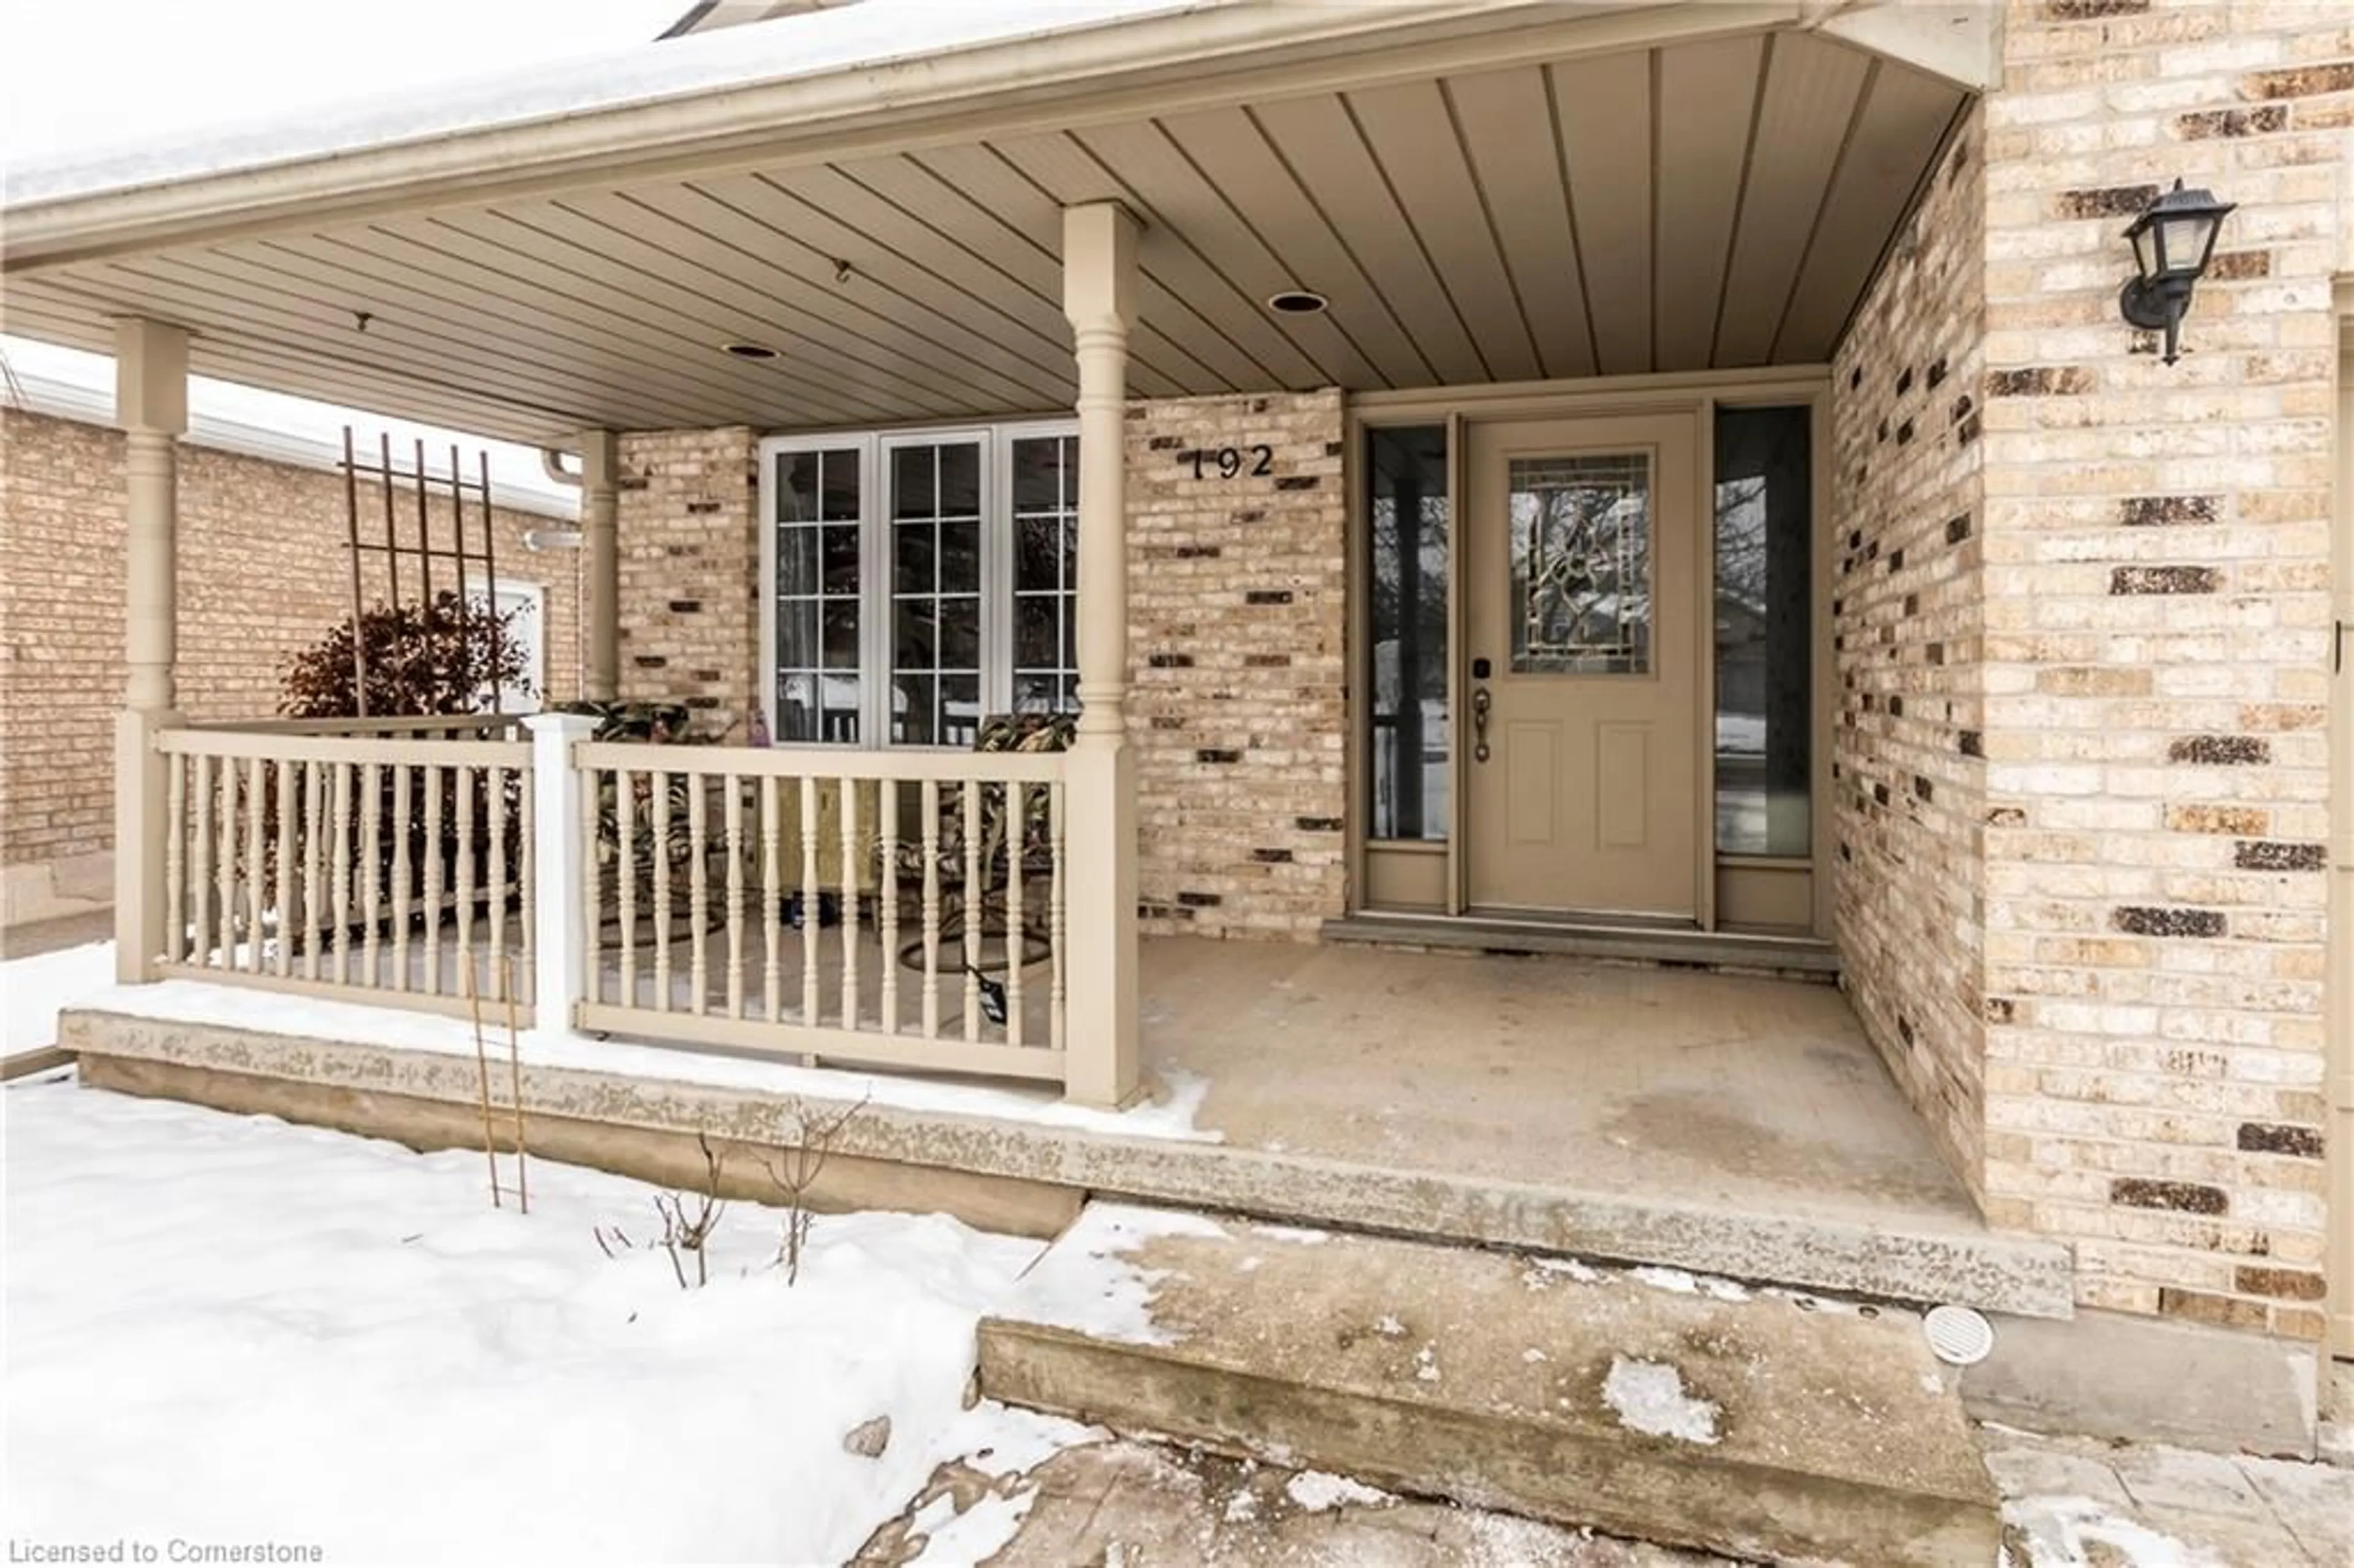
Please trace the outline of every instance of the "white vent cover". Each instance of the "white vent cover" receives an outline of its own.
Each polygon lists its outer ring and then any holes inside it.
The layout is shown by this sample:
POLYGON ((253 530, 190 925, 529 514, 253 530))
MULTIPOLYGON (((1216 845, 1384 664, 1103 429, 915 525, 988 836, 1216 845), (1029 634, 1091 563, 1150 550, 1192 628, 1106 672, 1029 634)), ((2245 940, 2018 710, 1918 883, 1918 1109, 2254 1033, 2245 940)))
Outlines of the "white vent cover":
POLYGON ((1986 1358, 1994 1345, 1993 1329, 1986 1318, 1975 1309, 1949 1304, 1933 1308, 1923 1319, 1924 1330, 1933 1352, 1945 1363, 1959 1366, 1974 1365, 1986 1358))

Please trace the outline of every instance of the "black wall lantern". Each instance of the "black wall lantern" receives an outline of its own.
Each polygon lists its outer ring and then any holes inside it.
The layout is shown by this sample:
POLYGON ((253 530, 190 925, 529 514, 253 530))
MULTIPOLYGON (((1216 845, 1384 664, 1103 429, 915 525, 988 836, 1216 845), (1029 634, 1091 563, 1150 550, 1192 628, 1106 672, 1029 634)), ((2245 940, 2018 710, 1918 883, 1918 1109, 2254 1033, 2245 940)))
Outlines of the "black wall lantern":
POLYGON ((2207 269, 2219 235, 2221 221, 2236 205, 2219 202, 2208 189, 2186 190, 2178 177, 2172 189, 2158 197, 2129 227, 2125 235, 2134 248, 2138 275, 2123 285, 2119 307, 2126 322, 2137 328, 2163 333, 2163 362, 2170 366, 2179 360, 2179 324, 2190 306, 2195 284, 2207 269))

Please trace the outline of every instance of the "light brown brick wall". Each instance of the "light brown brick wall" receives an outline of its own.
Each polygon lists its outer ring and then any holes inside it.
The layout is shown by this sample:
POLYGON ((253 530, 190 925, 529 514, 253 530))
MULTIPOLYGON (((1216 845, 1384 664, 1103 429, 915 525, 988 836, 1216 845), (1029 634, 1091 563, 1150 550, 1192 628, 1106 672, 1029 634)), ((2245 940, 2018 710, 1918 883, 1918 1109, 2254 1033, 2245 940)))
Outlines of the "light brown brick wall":
POLYGON ((757 527, 758 439, 752 429, 736 429, 631 433, 620 441, 617 524, 620 564, 620 684, 623 698, 683 701, 695 710, 697 729, 726 732, 739 745, 747 736, 747 715, 758 696, 759 613, 757 582, 759 546, 757 527))
POLYGON ((1321 922, 1344 912, 1346 525, 1341 397, 1339 393, 1172 400, 1132 407, 1129 418, 1130 736, 1139 752, 1140 889, 1147 929, 1312 938, 1321 922), (1271 446, 1270 474, 1194 480, 1191 452, 1271 446))
POLYGON ((1982 226, 1987 184, 1982 130, 1975 116, 1952 145, 1840 349, 1834 368, 1834 619, 1838 693, 1835 734, 1836 930, 1844 959, 1844 983, 1872 1042, 1975 1193, 1983 1197, 1982 831, 1985 789, 1979 661, 1984 611, 1979 510, 1984 482, 1979 396, 1984 337, 1982 226))
POLYGON ((2076 1242, 2084 1302, 2313 1337, 2321 1333, 2325 756, 2335 323, 2330 306, 2354 97, 2354 10, 2306 3, 2056 5, 2014 0, 2007 14, 2005 83, 1987 106, 1986 644, 1987 1187, 1989 1217, 2076 1242), (2125 223, 2177 175, 2238 204, 2186 327, 2187 357, 2169 368, 2116 315, 2125 223))
MULTIPOLYGON (((13 869, 89 857, 111 848, 111 735, 123 685, 122 437, 106 428, 9 409, 0 410, 0 863, 13 869)), ((179 705, 190 718, 216 719, 275 713, 285 661, 350 612, 345 493, 340 473, 183 443, 179 450, 179 705)), ((577 553, 526 553, 523 531, 561 525, 547 517, 498 509, 498 575, 546 586, 546 670, 554 694, 571 695, 578 666, 577 553)), ((446 543, 447 511, 435 518, 446 543)))

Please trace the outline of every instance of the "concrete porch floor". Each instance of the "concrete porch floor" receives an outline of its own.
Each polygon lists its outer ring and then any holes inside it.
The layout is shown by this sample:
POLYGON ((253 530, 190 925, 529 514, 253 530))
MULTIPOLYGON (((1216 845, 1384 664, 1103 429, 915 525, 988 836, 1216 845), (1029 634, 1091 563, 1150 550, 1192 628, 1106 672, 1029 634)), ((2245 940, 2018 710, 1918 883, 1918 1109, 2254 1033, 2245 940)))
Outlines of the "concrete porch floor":
POLYGON ((1977 1210, 1871 1046, 1841 993, 1826 984, 1580 961, 1162 938, 1144 944, 1144 1034, 1150 1069, 1207 1081, 1195 1121, 1233 1148, 1535 1186, 1933 1229, 1978 1227, 1977 1210))

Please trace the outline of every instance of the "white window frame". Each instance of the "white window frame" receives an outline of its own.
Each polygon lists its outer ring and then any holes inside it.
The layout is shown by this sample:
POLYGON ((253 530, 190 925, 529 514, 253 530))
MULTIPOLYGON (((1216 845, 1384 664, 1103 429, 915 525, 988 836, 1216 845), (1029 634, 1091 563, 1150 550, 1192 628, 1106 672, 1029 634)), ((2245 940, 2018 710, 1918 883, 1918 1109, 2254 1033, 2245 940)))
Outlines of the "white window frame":
POLYGON ((550 701, 547 684, 547 592, 545 583, 500 576, 492 578, 486 594, 480 567, 469 565, 464 571, 464 588, 470 605, 483 604, 494 612, 501 595, 528 599, 533 628, 530 667, 525 673, 536 694, 535 711, 545 709, 550 701))
POLYGON ((963 751, 967 747, 904 745, 889 739, 894 667, 891 526, 885 497, 891 453, 903 448, 977 442, 981 504, 980 717, 1010 712, 1013 705, 1015 632, 1013 445, 1016 440, 1078 437, 1076 418, 873 430, 821 432, 764 438, 758 444, 759 702, 770 735, 777 735, 777 471, 780 456, 805 452, 854 450, 857 453, 860 503, 859 596, 861 692, 858 742, 794 742, 854 749, 963 751))

